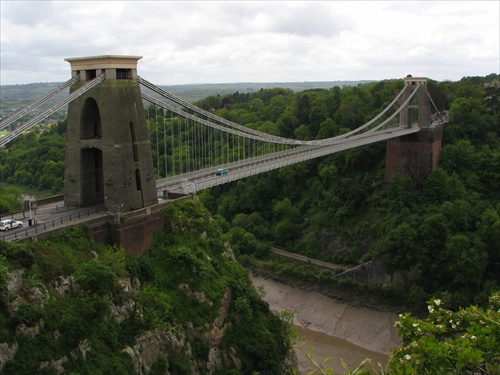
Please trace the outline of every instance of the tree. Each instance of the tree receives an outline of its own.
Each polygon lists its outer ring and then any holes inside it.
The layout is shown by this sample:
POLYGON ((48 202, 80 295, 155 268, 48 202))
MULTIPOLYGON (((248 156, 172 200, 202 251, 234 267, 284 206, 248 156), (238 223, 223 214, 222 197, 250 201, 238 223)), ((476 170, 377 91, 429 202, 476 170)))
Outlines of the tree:
POLYGON ((447 196, 446 198, 450 200, 454 200, 465 199, 467 195, 467 193, 466 189, 464 185, 460 179, 457 173, 453 172, 449 178, 447 182, 446 193, 447 191, 447 196))
POLYGON ((447 127, 447 132, 452 140, 456 140, 468 138, 475 140, 479 138, 482 132, 478 123, 486 110, 483 100, 478 98, 470 98, 460 97, 451 106, 449 112, 450 120, 452 121, 451 126, 447 127))
POLYGON ((454 233, 460 232, 464 233, 470 231, 472 228, 473 221, 472 216, 472 209, 471 205, 468 201, 464 200, 456 200, 451 202, 449 201, 445 202, 440 208, 441 212, 446 216, 449 222, 450 228, 454 233))
POLYGON ((9 272, 9 264, 5 256, 1 255, 0 256, 0 291, 4 291, 6 287, 9 279, 8 270, 9 272))
POLYGON ((418 234, 416 230, 410 224, 405 222, 389 232, 386 240, 380 245, 377 253, 386 268, 387 272, 392 275, 395 271, 402 270, 409 270, 415 265, 415 253, 417 252, 418 234))
POLYGON ((409 175, 405 174, 395 174, 392 178, 391 182, 388 188, 388 197, 390 201, 396 212, 400 212, 401 209, 405 207, 412 207, 415 203, 419 202, 420 197, 419 196, 420 192, 418 191, 414 181, 409 175))
POLYGON ((477 174, 480 179, 482 189, 482 193, 493 198, 498 196, 496 191, 500 183, 500 147, 497 146, 495 150, 486 145, 482 147, 482 149, 478 156, 479 162, 478 160, 477 174))
POLYGON ((447 268, 449 275, 449 277, 457 286, 472 287, 478 286, 481 282, 486 267, 488 255, 484 249, 476 243, 476 246, 473 245, 467 236, 461 234, 449 237, 446 243, 444 251, 450 255, 447 261, 447 268))
POLYGON ((351 94, 343 98, 343 99, 335 115, 334 121, 342 127, 350 129, 354 129, 359 126, 363 124, 365 120, 365 104, 359 96, 355 94, 351 94))
POLYGON ((309 123, 307 124, 310 130, 311 138, 317 138, 321 126, 328 118, 328 113, 325 105, 320 98, 316 98, 313 103, 313 106, 310 113, 309 118, 309 123))
POLYGON ((276 122, 285 109, 287 105, 288 100, 286 96, 282 95, 277 95, 272 98, 267 106, 263 110, 263 115, 264 119, 269 120, 273 122, 276 122))
POLYGON ((416 266, 422 273, 421 281, 428 285, 428 290, 435 290, 444 276, 442 271, 446 271, 447 266, 448 254, 443 252, 449 233, 448 221, 444 215, 440 214, 430 216, 423 220, 418 229, 419 235, 418 249, 415 255, 416 262, 416 266))
POLYGON ((0 214, 3 214, 17 211, 22 208, 22 195, 20 190, 13 188, 5 188, 0 185, 0 214))
POLYGON ((432 172, 424 182, 423 190, 424 198, 427 201, 432 204, 441 203, 447 200, 447 188, 449 176, 443 169, 439 168, 432 172))
POLYGON ((328 118, 320 124, 320 127, 316 137, 316 139, 324 139, 331 138, 337 135, 338 131, 338 129, 336 125, 332 119, 328 118))
POLYGON ((499 216, 500 208, 500 204, 496 210, 487 208, 481 216, 481 220, 478 224, 478 231, 482 241, 486 246, 489 255, 486 273, 488 277, 500 283, 500 277, 498 271, 500 268, 500 214, 499 216))
POLYGON ((301 232, 300 222, 301 222, 300 212, 297 208, 293 206, 289 198, 286 198, 281 201, 277 201, 273 207, 273 212, 276 219, 274 234, 279 244, 285 245, 299 237, 301 232))
POLYGON ((277 127, 279 131, 280 136, 289 138, 293 138, 295 130, 300 124, 295 114, 294 108, 289 105, 282 113, 277 121, 277 127))
POLYGON ((441 157, 440 167, 450 172, 460 170, 466 170, 475 169, 476 164, 476 160, 475 151, 469 139, 463 139, 451 144, 443 146, 441 157))

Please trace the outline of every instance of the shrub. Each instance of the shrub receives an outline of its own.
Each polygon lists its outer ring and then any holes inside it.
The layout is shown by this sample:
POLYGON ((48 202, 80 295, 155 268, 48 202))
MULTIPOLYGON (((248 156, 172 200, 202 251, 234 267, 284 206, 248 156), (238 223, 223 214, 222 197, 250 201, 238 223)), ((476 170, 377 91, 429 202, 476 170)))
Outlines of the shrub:
POLYGON ((76 273, 75 278, 76 281, 87 293, 92 294, 104 295, 116 290, 116 283, 117 277, 109 267, 97 260, 92 260, 83 266, 81 270, 76 273))
POLYGON ((500 291, 490 297, 490 305, 488 309, 471 306, 456 312, 445 309, 441 300, 437 299, 431 300, 428 305, 429 315, 426 319, 416 319, 409 314, 401 315, 399 320, 396 324, 402 339, 402 343, 400 347, 393 351, 393 358, 390 363, 391 372, 397 374, 498 374, 500 370, 500 358, 497 351, 500 346, 500 291))

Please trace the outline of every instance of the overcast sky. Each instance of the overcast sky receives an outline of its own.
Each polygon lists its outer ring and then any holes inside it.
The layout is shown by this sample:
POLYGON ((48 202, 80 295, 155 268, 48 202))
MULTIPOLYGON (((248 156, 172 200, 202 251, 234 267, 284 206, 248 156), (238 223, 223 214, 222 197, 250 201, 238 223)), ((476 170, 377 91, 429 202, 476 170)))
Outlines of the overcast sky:
POLYGON ((336 1, 201 1, 22 1, 0 0, 1 62, 0 81, 2 85, 41 82, 62 82, 71 78, 70 65, 64 58, 103 55, 126 55, 143 56, 138 65, 138 75, 158 85, 169 85, 201 83, 330 81, 341 80, 379 80, 404 77, 408 74, 442 80, 458 80, 465 76, 482 76, 499 72, 500 57, 500 1, 336 1))

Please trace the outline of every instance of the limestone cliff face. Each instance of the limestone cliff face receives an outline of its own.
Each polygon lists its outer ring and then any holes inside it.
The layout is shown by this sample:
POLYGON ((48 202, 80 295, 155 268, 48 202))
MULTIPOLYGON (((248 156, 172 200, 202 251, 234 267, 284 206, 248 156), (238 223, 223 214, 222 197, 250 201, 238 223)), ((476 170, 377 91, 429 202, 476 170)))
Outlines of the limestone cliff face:
MULTIPOLYGON (((135 342, 131 345, 124 345, 122 351, 129 356, 132 361, 136 374, 148 374, 159 360, 167 361, 171 358, 181 355, 187 358, 192 358, 192 342, 198 340, 206 343, 209 348, 209 353, 205 361, 189 359, 190 374, 211 374, 223 368, 230 368, 241 369, 241 361, 233 348, 228 354, 218 349, 225 332, 230 325, 227 319, 232 296, 231 288, 227 288, 222 301, 218 316, 212 323, 197 328, 193 324, 169 325, 163 330, 156 329, 143 331, 135 338, 135 342)), ((30 281, 23 279, 24 269, 17 269, 9 272, 6 292, 1 294, 2 300, 12 317, 18 314, 20 306, 27 304, 34 306, 42 307, 50 298, 49 289, 44 285, 30 287, 30 281)), ((39 336, 46 328, 45 320, 41 319, 29 326, 22 322, 15 326, 15 336, 11 342, 0 342, 0 370, 1 372, 6 362, 15 358, 18 348, 17 339, 22 338, 33 338, 39 336)), ((122 323, 134 318, 140 317, 144 312, 144 307, 131 298, 122 300, 120 304, 111 303, 111 309, 105 318, 109 322, 122 323)), ((93 350, 86 339, 70 350, 68 355, 44 361, 39 363, 39 370, 51 366, 58 374, 65 373, 64 364, 71 359, 85 360, 88 352, 93 350)), ((78 288, 73 277, 66 278, 59 277, 49 285, 50 291, 60 295, 74 288, 78 288)), ((119 279, 118 283, 125 293, 132 297, 135 293, 141 290, 140 282, 136 279, 119 279)), ((187 284, 181 284, 179 289, 189 295, 193 295, 202 303, 210 303, 202 293, 193 293, 187 284)), ((60 337, 60 333, 55 331, 50 334, 55 341, 60 337)))
MULTIPOLYGON (((135 344, 124 348, 123 352, 130 356, 137 374, 148 374, 156 363, 160 360, 175 356, 181 354, 189 358, 193 358, 192 348, 190 339, 200 340, 210 345, 210 351, 206 361, 202 361, 190 360, 190 370, 192 374, 211 374, 224 367, 233 367, 237 369, 241 369, 241 361, 235 356, 230 356, 226 355, 217 349, 219 343, 222 337, 229 324, 226 320, 231 299, 231 290, 228 288, 224 297, 218 316, 211 324, 201 327, 195 327, 191 324, 183 325, 174 325, 165 330, 154 330, 146 331, 137 337, 135 344)), ((117 308, 113 314, 113 320, 121 315, 120 308, 117 308)), ((182 288, 186 289, 187 285, 182 288)))

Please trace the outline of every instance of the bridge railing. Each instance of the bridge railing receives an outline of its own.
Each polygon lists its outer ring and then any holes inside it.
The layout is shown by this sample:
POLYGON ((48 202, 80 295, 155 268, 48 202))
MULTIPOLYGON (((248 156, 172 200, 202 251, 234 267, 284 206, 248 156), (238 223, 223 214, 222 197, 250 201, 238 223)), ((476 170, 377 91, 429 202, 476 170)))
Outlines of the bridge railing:
POLYGON ((73 222, 75 223, 79 220, 88 218, 92 215, 96 215, 100 212, 106 213, 106 210, 98 207, 63 216, 56 219, 39 222, 36 218, 29 220, 34 220, 34 224, 23 229, 16 229, 9 231, 2 232, 1 239, 7 241, 16 241, 28 238, 40 233, 46 232, 60 226, 73 222))

